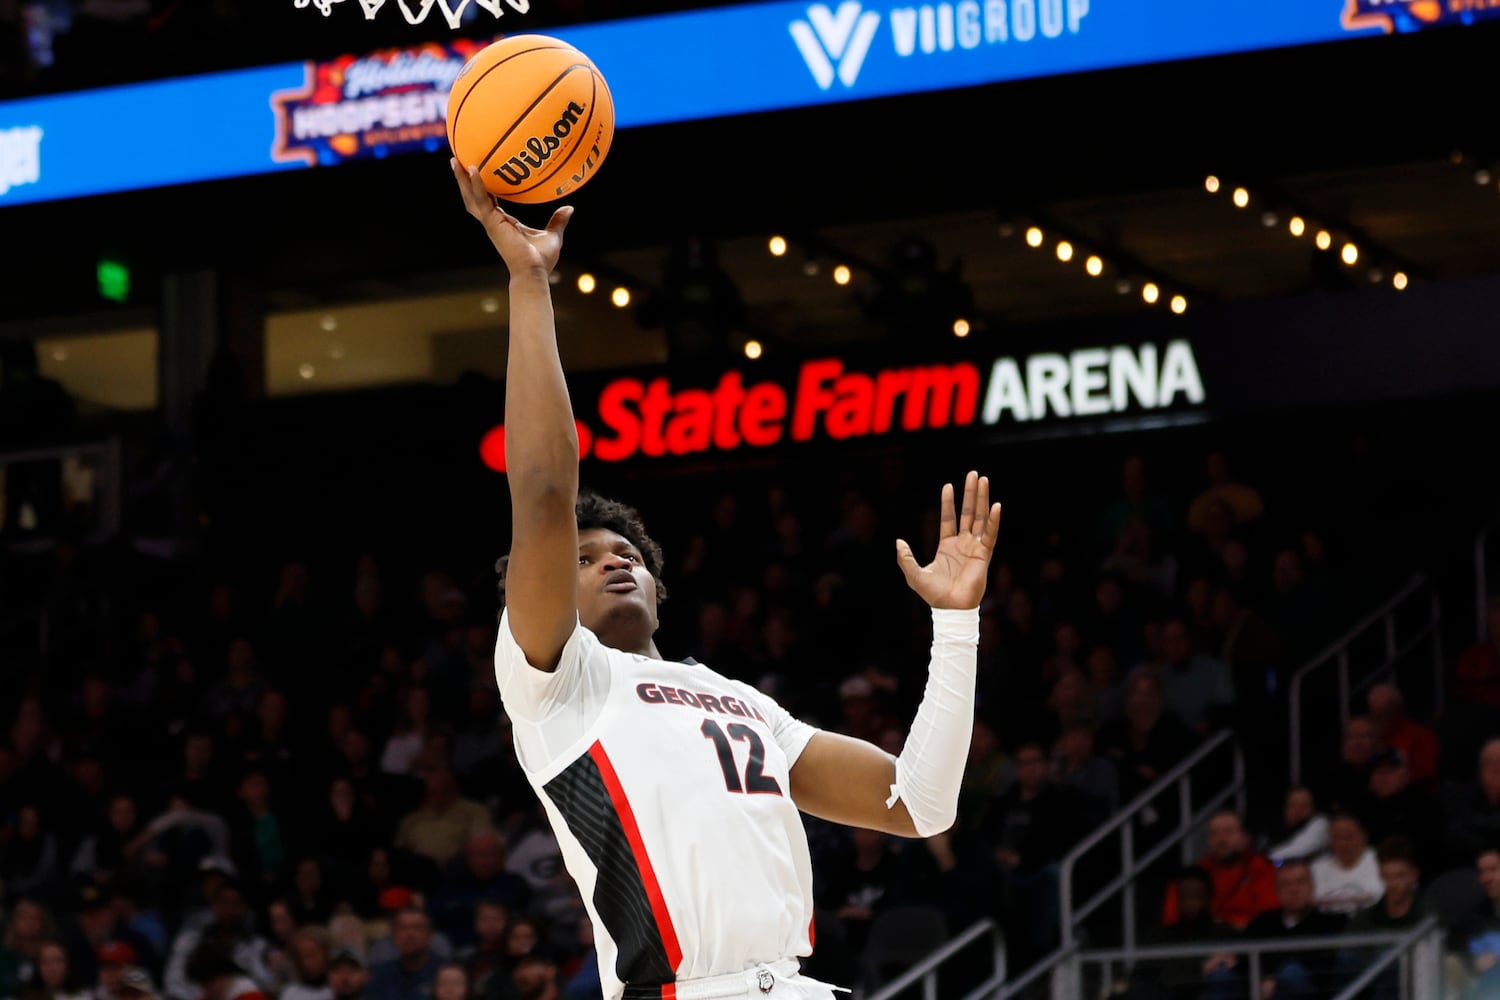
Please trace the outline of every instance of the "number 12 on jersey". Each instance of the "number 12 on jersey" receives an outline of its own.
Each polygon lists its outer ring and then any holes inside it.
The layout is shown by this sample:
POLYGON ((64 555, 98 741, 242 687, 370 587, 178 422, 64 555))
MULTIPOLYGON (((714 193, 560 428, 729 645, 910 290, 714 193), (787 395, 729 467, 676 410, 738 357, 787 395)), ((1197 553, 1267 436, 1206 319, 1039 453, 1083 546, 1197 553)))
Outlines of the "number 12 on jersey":
POLYGON ((782 795, 781 787, 775 779, 764 774, 765 753, 763 741, 754 729, 742 723, 731 723, 725 732, 714 719, 705 719, 701 728, 703 735, 714 743, 725 781, 727 790, 733 793, 766 794, 782 795), (750 752, 742 784, 730 739, 748 743, 750 752))

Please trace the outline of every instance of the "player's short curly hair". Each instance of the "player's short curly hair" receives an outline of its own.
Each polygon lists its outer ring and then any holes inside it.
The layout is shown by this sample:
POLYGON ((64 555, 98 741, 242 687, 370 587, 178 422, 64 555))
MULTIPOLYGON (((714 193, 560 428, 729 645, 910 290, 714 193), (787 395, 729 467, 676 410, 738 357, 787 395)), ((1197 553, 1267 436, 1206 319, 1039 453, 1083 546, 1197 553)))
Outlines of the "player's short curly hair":
MULTIPOLYGON (((575 516, 579 532, 599 528, 613 531, 634 545, 641 554, 645 565, 655 582, 658 606, 667 599, 667 589, 662 577, 664 558, 660 545, 650 536, 638 511, 625 503, 607 498, 588 490, 581 490, 575 506, 575 516)), ((508 554, 497 559, 496 566, 500 607, 502 613, 505 605, 505 581, 509 558, 508 554)))

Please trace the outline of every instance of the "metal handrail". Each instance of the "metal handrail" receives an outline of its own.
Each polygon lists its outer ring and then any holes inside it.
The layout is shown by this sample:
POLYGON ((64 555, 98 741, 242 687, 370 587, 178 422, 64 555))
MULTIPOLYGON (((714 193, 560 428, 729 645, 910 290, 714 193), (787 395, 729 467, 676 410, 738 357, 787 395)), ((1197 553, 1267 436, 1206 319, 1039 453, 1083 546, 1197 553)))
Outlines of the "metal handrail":
POLYGON ((1302 783, 1302 731, 1303 685, 1308 675, 1333 660, 1338 670, 1340 726, 1346 725, 1350 716, 1350 694, 1349 663, 1351 645, 1378 626, 1384 629, 1386 659, 1378 668, 1367 672, 1369 677, 1384 676, 1423 639, 1433 636, 1435 705, 1441 705, 1443 689, 1443 670, 1440 627, 1441 617, 1440 601, 1435 588, 1431 591, 1428 620, 1406 646, 1397 646, 1394 612, 1430 583, 1424 575, 1416 575, 1394 595, 1347 630, 1299 668, 1291 678, 1288 701, 1290 740, 1289 755, 1291 784, 1296 785, 1302 783))
POLYGON ((1358 977, 1339 992, 1333 1000, 1354 1000, 1378 978, 1391 964, 1403 961, 1407 954, 1431 936, 1440 933, 1440 925, 1436 916, 1429 916, 1409 932, 1383 955, 1365 969, 1358 977))
POLYGON ((1078 843, 1064 858, 1060 866, 1061 924, 1064 949, 1076 940, 1077 925, 1123 888, 1125 897, 1125 934, 1128 942, 1134 943, 1134 908, 1133 885, 1135 877, 1168 850, 1180 842, 1184 843, 1194 828, 1232 797, 1237 798, 1243 811, 1244 783, 1244 756, 1233 740, 1233 731, 1225 729, 1211 737, 1137 796, 1112 818, 1078 843), (1075 867, 1083 856, 1116 831, 1121 831, 1121 872, 1081 906, 1074 907, 1072 896, 1075 867), (1181 807, 1177 830, 1167 835, 1138 860, 1134 855, 1133 821, 1174 783, 1178 788, 1181 807), (1191 806, 1191 790, 1187 782, 1194 768, 1211 754, 1227 744, 1234 749, 1234 780, 1194 814, 1191 806))
POLYGON ((1150 961, 1202 958, 1225 954, 1247 959, 1246 985, 1250 995, 1258 996, 1265 956, 1321 951, 1328 952, 1346 952, 1352 950, 1382 949, 1383 953, 1349 986, 1339 992, 1336 1000, 1352 1000, 1367 987, 1393 962, 1402 962, 1405 970, 1406 954, 1439 930, 1437 916, 1429 916, 1407 931, 1246 940, 1242 939, 1190 944, 1086 950, 1077 954, 1073 967, 1075 980, 1069 993, 1077 996, 1084 964, 1094 964, 1102 967, 1107 979, 1116 963, 1127 967, 1150 961))
POLYGON ((995 965, 994 977, 1003 982, 1006 974, 1006 953, 1000 927, 992 920, 983 918, 870 996, 865 1000, 890 1000, 920 980, 923 982, 923 1000, 937 1000, 937 969, 966 945, 988 933, 993 937, 995 965))
POLYGON ((1052 971, 1056 966, 1077 954, 1080 946, 1076 943, 1060 948, 1018 977, 1007 983, 1004 973, 998 973, 965 995, 964 1000, 1008 1000, 1029 988, 1033 982, 1052 971))

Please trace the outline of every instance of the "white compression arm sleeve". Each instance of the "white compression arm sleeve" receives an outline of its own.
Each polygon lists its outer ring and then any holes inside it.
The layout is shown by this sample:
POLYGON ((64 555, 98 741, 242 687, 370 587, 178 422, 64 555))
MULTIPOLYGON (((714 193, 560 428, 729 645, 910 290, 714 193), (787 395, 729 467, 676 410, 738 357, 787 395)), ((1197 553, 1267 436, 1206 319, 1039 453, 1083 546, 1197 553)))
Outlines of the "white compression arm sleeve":
POLYGON ((921 703, 900 756, 896 759, 896 778, 886 804, 889 809, 899 800, 904 802, 920 836, 929 837, 949 830, 956 820, 958 796, 963 779, 973 730, 979 617, 977 608, 966 610, 933 609, 933 639, 929 675, 921 703))

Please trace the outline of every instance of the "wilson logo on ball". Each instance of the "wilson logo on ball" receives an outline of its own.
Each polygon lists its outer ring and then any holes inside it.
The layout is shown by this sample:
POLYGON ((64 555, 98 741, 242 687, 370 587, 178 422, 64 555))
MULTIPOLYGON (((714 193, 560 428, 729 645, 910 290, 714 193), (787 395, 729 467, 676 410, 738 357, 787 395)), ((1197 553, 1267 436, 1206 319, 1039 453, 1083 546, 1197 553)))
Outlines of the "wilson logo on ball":
POLYGON ((540 169, 552 156, 571 132, 586 108, 571 100, 547 135, 529 137, 521 150, 496 168, 493 173, 507 183, 516 186, 529 179, 534 169, 540 169))

